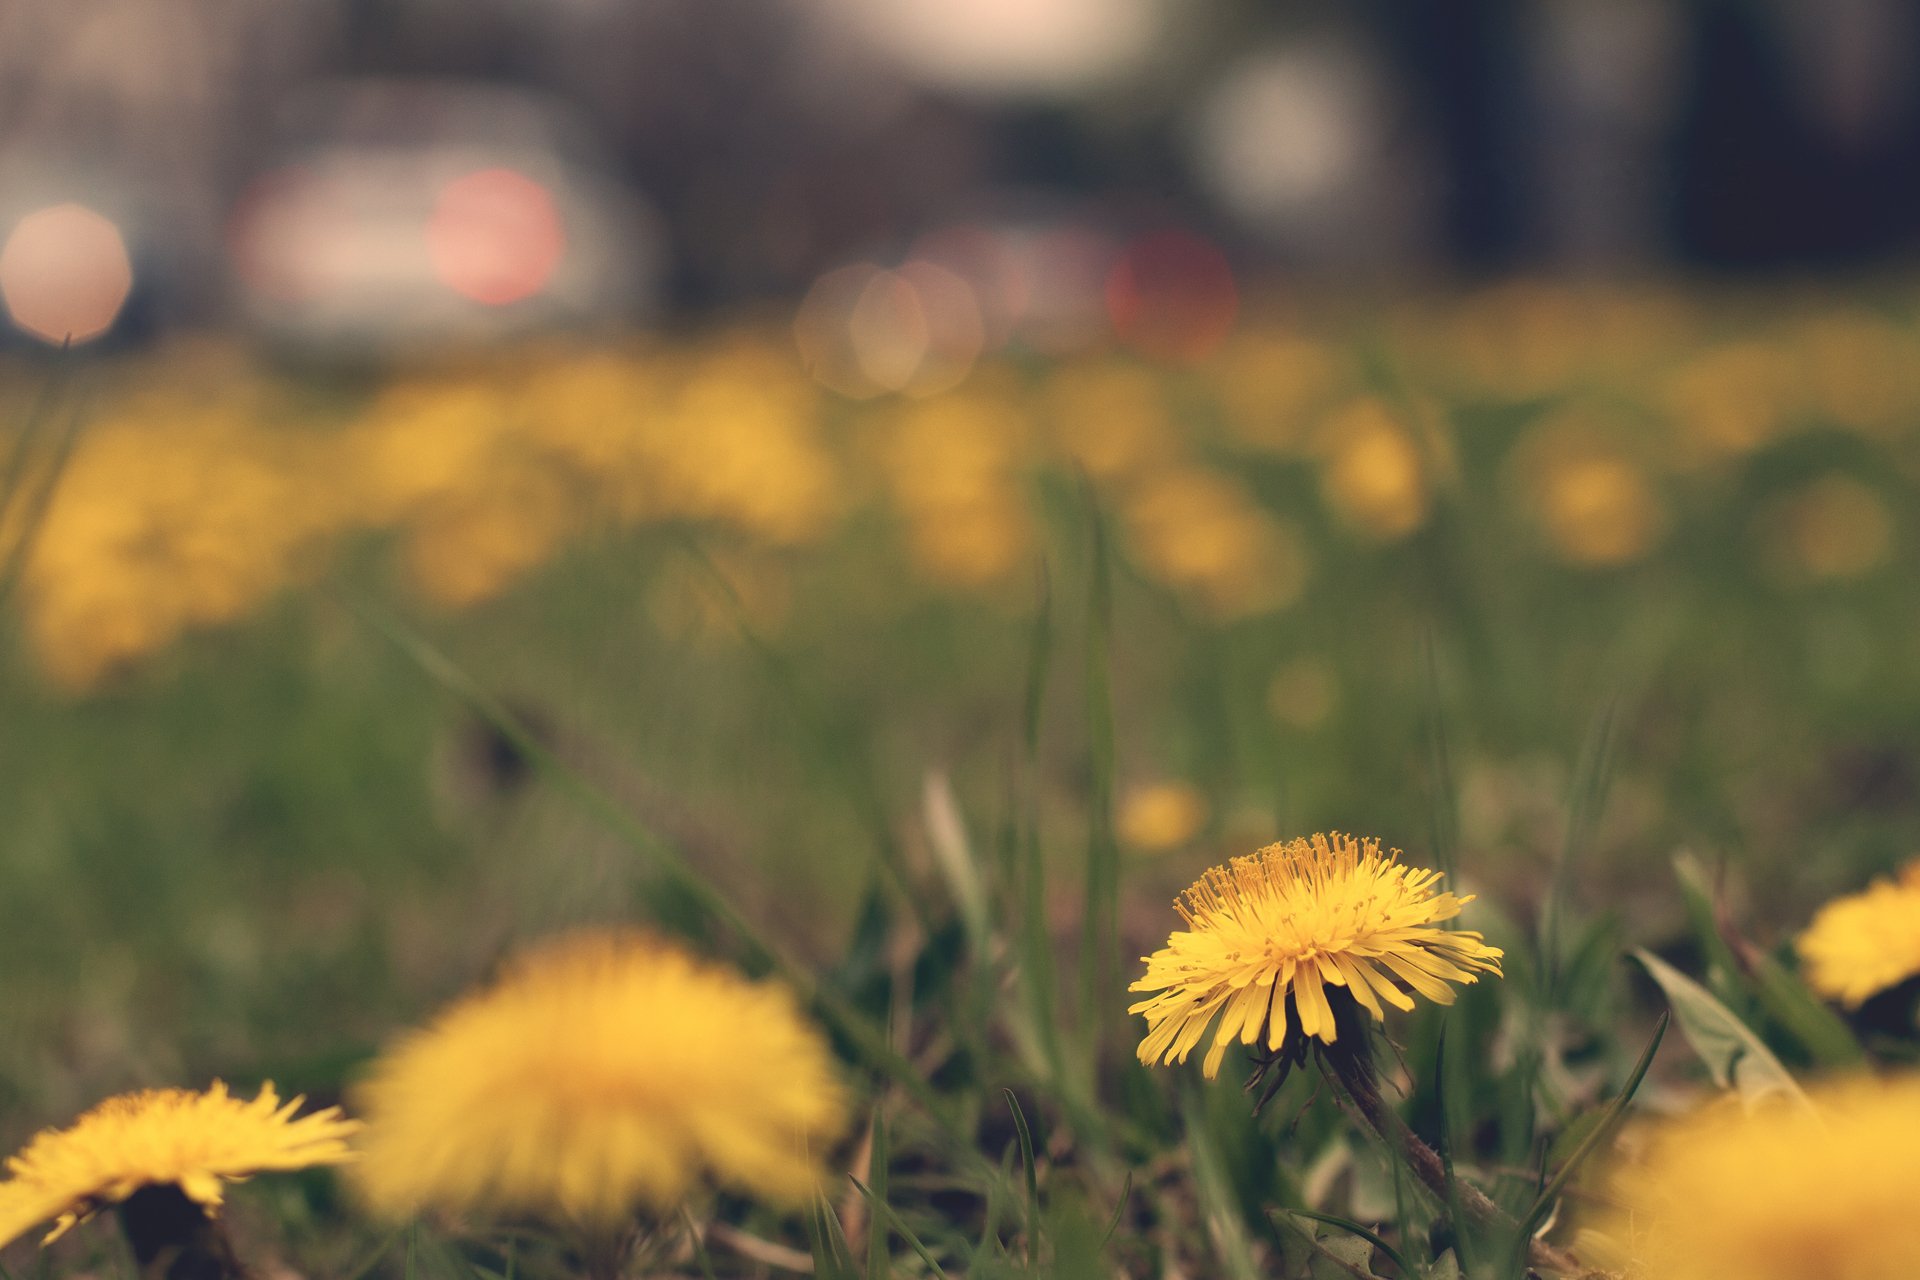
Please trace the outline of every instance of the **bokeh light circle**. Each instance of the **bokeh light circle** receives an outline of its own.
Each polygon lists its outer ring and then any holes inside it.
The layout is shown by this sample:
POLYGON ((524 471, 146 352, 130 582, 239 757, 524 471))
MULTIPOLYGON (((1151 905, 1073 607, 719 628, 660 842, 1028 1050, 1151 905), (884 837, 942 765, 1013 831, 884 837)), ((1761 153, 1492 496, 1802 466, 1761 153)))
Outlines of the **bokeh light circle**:
POLYGON ((0 295, 15 326, 47 343, 86 342, 110 330, 132 290, 132 262, 119 227, 104 215, 81 204, 68 202, 37 210, 18 220, 0 250, 0 295))

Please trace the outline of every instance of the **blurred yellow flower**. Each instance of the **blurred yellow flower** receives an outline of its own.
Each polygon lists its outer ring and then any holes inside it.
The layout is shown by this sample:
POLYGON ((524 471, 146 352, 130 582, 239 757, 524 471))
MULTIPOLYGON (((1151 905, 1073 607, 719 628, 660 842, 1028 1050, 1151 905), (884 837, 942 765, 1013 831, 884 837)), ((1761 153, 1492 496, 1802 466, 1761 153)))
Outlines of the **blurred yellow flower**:
POLYGON ((1032 534, 1017 474, 1024 457, 1026 413, 1012 398, 995 391, 969 388, 902 408, 884 421, 878 449, 887 484, 906 524, 908 548, 917 564, 938 582, 964 587, 982 587, 1005 577, 1025 560, 1032 534))
POLYGON ((1912 1201, 1920 1176, 1920 1079, 1910 1075, 1884 1081, 1859 1078, 1815 1092, 1811 1109, 1780 1100, 1749 1115, 1732 1103, 1717 1104, 1663 1127, 1643 1163, 1617 1170, 1614 1188, 1621 1206, 1601 1228, 1630 1258, 1629 1274, 1639 1280, 1880 1280, 1920 1276, 1920 1219, 1912 1201))
POLYGON ((1262 509, 1240 485, 1220 474, 1196 467, 1169 472, 1139 486, 1122 504, 1121 515, 1135 560, 1148 576, 1175 591, 1190 594, 1218 618, 1237 618, 1282 608, 1294 603, 1305 589, 1309 563, 1303 541, 1293 527, 1262 509))
POLYGON ((409 526, 404 556, 414 581, 432 601, 453 607, 466 607, 492 597, 554 555, 574 526, 577 513, 566 490, 555 475, 532 470, 520 473, 502 472, 461 494, 447 496, 426 505, 409 526))
POLYGON ((1777 502, 1762 518, 1762 545, 1777 573, 1788 579, 1836 580, 1862 576, 1886 562, 1892 551, 1894 522, 1882 497, 1872 487, 1848 476, 1832 474, 1777 502))
POLYGON ((122 1202, 147 1186, 174 1186, 211 1216, 222 1204, 224 1184, 261 1172, 292 1170, 350 1159, 346 1139, 360 1127, 331 1108, 294 1118, 304 1099, 297 1096, 283 1105, 269 1082, 250 1102, 233 1098, 218 1080, 205 1093, 178 1089, 148 1090, 110 1098, 81 1116, 68 1129, 43 1131, 7 1163, 8 1178, 0 1184, 0 1246, 12 1241, 36 1224, 55 1220, 48 1242, 105 1207, 122 1202))
POLYGON ((1745 454, 1765 443, 1781 430, 1792 396, 1792 358, 1776 344, 1754 340, 1712 347, 1686 361, 1657 391, 1657 398, 1676 424, 1683 446, 1700 462, 1745 454))
POLYGON ((1553 545, 1567 560, 1583 565, 1614 566, 1641 558, 1651 546, 1659 527, 1659 509, 1642 470, 1621 457, 1589 457, 1565 460, 1551 466, 1540 479, 1539 506, 1542 524, 1553 545))
POLYGON ((1415 531, 1425 522, 1429 505, 1428 480, 1418 443, 1399 417, 1377 398, 1367 397, 1348 403, 1321 426, 1326 455, 1321 472, 1321 488, 1330 506, 1348 525, 1377 540, 1394 540, 1415 531))
POLYGON ((1121 802, 1117 818, 1117 832, 1124 845, 1142 852, 1162 852, 1180 847, 1192 840, 1208 818, 1208 806, 1204 796, 1190 783, 1169 780, 1132 789, 1121 802))
POLYGON ((429 1210, 531 1215, 587 1229, 612 1227, 641 1208, 665 1212, 707 1183, 785 1203, 803 1201, 817 1186, 821 1150, 841 1129, 845 1103, 826 1044, 784 986, 753 981, 643 933, 590 931, 551 941, 518 958, 496 984, 453 1004, 424 1029, 399 1040, 378 1059, 355 1096, 368 1121, 354 1177, 369 1205, 396 1219, 429 1210))
POLYGON ((1278 843, 1210 870, 1174 903, 1188 930, 1173 932, 1166 947, 1145 959, 1147 971, 1129 990, 1158 993, 1128 1008, 1146 1017, 1149 1029, 1137 1052, 1145 1064, 1184 1062, 1219 1014, 1214 1040, 1202 1067, 1212 1079, 1232 1041, 1254 1046, 1265 1032, 1265 1048, 1279 1052, 1290 1035, 1289 1003, 1301 1036, 1332 1044, 1338 1037, 1332 1001, 1350 999, 1383 1021, 1382 1000, 1404 1010, 1415 1007, 1408 990, 1445 1005, 1455 1000, 1448 982, 1473 983, 1482 971, 1499 976, 1501 953, 1476 932, 1440 928, 1473 898, 1435 891, 1441 873, 1409 868, 1371 839, 1334 833, 1278 843))
POLYGON ((1173 461, 1181 451, 1181 434, 1168 403, 1165 377, 1147 367, 1117 361, 1062 365, 1047 382, 1042 403, 1059 452, 1097 482, 1115 481, 1173 461))
POLYGON ((1795 944, 1805 967, 1806 980, 1816 992, 1855 1008, 1872 996, 1920 974, 1920 859, 1909 863, 1895 879, 1878 879, 1865 891, 1824 904, 1795 944))
POLYGON ((1210 366, 1215 388, 1224 415, 1226 435, 1237 444, 1265 452, 1284 453, 1304 445, 1315 416, 1352 386, 1357 378, 1348 358, 1333 345, 1283 332, 1276 334, 1245 332, 1232 339, 1210 366))

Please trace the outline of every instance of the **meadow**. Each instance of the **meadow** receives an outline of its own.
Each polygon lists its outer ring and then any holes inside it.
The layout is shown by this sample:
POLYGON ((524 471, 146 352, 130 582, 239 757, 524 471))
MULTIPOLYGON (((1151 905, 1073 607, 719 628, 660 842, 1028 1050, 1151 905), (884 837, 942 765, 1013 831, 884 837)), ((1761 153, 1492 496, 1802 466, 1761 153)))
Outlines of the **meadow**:
MULTIPOLYGON (((788 990, 831 1045, 846 1115, 817 1152, 825 1190, 796 1207, 706 1186, 613 1263, 525 1219, 436 1213, 396 1227, 365 1211, 329 1169, 262 1176, 228 1196, 234 1247, 259 1276, 766 1275, 1486 1276, 1643 1274, 1608 1222, 1615 1172, 1663 1118, 1735 1095, 1796 1097, 1828 1075, 1915 1059, 1912 968, 1857 1000, 1811 986, 1796 942, 1822 905, 1895 873, 1920 845, 1920 594, 1913 579, 1920 452, 1920 297, 1907 282, 1733 289, 1517 282, 1473 293, 1256 307, 1218 350, 1174 364, 1118 350, 1005 354, 928 395, 851 398, 820 388, 779 323, 519 348, 392 369, 313 370, 215 339, 8 364, 0 420, 12 424, 0 524, 11 638, 0 658, 6 887, 0 910, 0 1143, 9 1151, 123 1089, 223 1081, 349 1107, 378 1050, 538 939, 581 926, 640 926, 788 990), (1372 1120, 1337 1065, 1284 1072, 1256 1113, 1238 1048, 1219 1074, 1135 1057, 1147 1026, 1127 989, 1181 921, 1168 904, 1209 867, 1317 831, 1374 837, 1472 900, 1458 921, 1504 953, 1503 972, 1387 1017, 1374 1052, 1390 1115, 1372 1120), (1430 1187, 1396 1115, 1445 1166, 1430 1187)), ((11 1274, 132 1274, 126 1247, 100 1224, 0 1254, 11 1274)))

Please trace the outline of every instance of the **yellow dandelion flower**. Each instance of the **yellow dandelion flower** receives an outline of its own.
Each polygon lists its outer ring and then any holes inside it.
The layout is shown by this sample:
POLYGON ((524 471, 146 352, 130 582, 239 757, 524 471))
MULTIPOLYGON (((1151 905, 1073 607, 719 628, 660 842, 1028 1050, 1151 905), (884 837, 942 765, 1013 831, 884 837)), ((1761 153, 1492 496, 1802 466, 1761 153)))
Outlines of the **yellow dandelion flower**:
POLYGON ((1920 1076, 1891 1080, 1858 1079, 1814 1092, 1811 1109, 1782 1102, 1747 1115, 1736 1105, 1717 1105, 1667 1125, 1657 1135, 1644 1161, 1615 1175, 1620 1207, 1602 1229, 1636 1264, 1629 1273, 1641 1280, 1808 1280, 1879 1280, 1920 1275, 1920 1216, 1913 1213, 1913 1190, 1920 1180, 1920 1076))
POLYGON ((223 1203, 223 1184, 263 1171, 296 1169, 350 1159, 345 1139, 360 1127, 331 1108, 294 1118, 304 1099, 298 1096, 282 1104, 270 1082, 249 1102, 232 1097, 224 1084, 216 1080, 205 1093, 179 1089, 146 1090, 108 1099, 80 1117, 69 1129, 43 1131, 6 1163, 8 1178, 0 1184, 0 1246, 9 1243, 40 1222, 55 1221, 48 1243, 102 1208, 123 1202, 146 1186, 173 1186, 211 1215, 223 1203))
POLYGON ((1487 945, 1480 933, 1439 928, 1473 898, 1434 892, 1441 873, 1401 865, 1397 850, 1383 853, 1377 840, 1334 834, 1277 843, 1209 871, 1174 904, 1189 929, 1172 933, 1167 947, 1144 959, 1148 970, 1129 990, 1157 993, 1128 1009, 1145 1015, 1150 1028, 1138 1051, 1144 1063, 1185 1061, 1218 1014, 1218 1029, 1202 1070, 1211 1079, 1233 1040, 1253 1046, 1264 1033, 1267 1050, 1278 1052, 1290 1035, 1289 997, 1301 1036, 1331 1044, 1338 1038, 1332 1001, 1342 992, 1381 1021, 1384 1001, 1407 1011, 1414 1007, 1408 990, 1442 1004, 1454 1002, 1449 982, 1474 983, 1480 971, 1500 975, 1501 950, 1487 945))
POLYGON ((1809 984, 1822 995, 1855 1009, 1875 994, 1920 975, 1920 859, 1908 864, 1897 879, 1880 879, 1863 892, 1834 900, 1821 908, 1796 943, 1809 984))
POLYGON ((827 1046, 782 985, 753 982, 646 934, 594 931, 561 938, 520 957, 494 986, 458 1001, 424 1029, 402 1039, 378 1060, 356 1096, 368 1123, 354 1175, 367 1202, 381 1212, 401 1218, 429 1209, 541 1217, 591 1230, 615 1226, 638 1209, 669 1210, 706 1181, 786 1203, 802 1200, 817 1186, 817 1156, 840 1128, 844 1106, 827 1046))
POLYGON ((1124 845, 1141 852, 1158 853, 1177 848, 1191 841, 1208 819, 1209 808, 1206 799, 1196 787, 1183 781, 1162 781, 1131 790, 1121 804, 1117 816, 1117 832, 1124 845))
POLYGON ((1412 533, 1425 522, 1431 503, 1428 467, 1415 436, 1400 415, 1376 397, 1364 397, 1335 412, 1321 428, 1327 442, 1320 487, 1330 506, 1349 526, 1378 541, 1391 541, 1412 533))

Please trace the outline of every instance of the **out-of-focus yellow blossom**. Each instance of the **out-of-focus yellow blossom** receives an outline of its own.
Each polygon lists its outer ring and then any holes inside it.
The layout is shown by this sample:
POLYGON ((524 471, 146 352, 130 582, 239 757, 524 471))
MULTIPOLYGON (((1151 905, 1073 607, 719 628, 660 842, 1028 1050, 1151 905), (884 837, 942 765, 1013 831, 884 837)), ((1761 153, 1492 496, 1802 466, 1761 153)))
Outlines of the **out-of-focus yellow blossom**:
POLYGON ((1122 798, 1117 819, 1117 832, 1124 845, 1141 852, 1158 853, 1178 848, 1191 841, 1207 821, 1209 810, 1205 797, 1190 782, 1164 781, 1132 789, 1122 798))
POLYGON ((1909 863, 1896 878, 1876 880, 1867 890, 1826 903, 1796 942, 1809 985, 1820 994, 1856 1009, 1873 995, 1920 975, 1920 859, 1909 863))
POLYGON ((571 530, 577 514, 569 492, 552 473, 530 470, 517 475, 509 472, 491 478, 488 485, 438 499, 410 525, 405 545, 406 564, 415 582, 430 599, 450 607, 465 607, 493 597, 519 578, 549 560, 571 530))
POLYGON ((1295 602, 1304 591, 1309 565, 1302 537, 1293 527, 1261 509, 1244 489, 1227 477, 1198 468, 1172 472, 1140 485, 1124 501, 1121 513, 1133 557, 1147 575, 1173 590, 1191 595, 1216 616, 1234 618, 1283 608, 1295 602))
POLYGON ((500 387, 477 375, 403 381, 378 394, 341 445, 354 465, 360 521, 378 527, 402 522, 428 503, 465 493, 490 481, 503 466, 523 465, 531 459, 504 457, 515 421, 500 387))
POLYGON ((1182 430, 1174 423, 1165 376, 1143 366, 1114 361, 1061 367, 1046 384, 1042 408, 1061 456, 1099 483, 1118 481, 1176 461, 1182 452, 1182 430))
POLYGON ((56 486, 23 572, 28 634, 46 669, 63 684, 80 688, 192 628, 230 622, 250 611, 303 572, 344 516, 331 469, 315 445, 304 436, 277 437, 254 426, 208 413, 194 420, 167 422, 109 420, 95 425, 84 435, 56 486))
POLYGON ((1303 657, 1288 662, 1275 671, 1267 686, 1266 704, 1270 714, 1278 721, 1298 730, 1312 730, 1324 724, 1339 703, 1339 687, 1336 673, 1325 660, 1315 657, 1303 657))
POLYGON ((1638 560, 1652 548, 1664 525, 1663 511, 1644 468, 1620 447, 1630 434, 1626 424, 1592 418, 1577 410, 1560 414, 1535 428, 1515 450, 1509 465, 1509 484, 1556 554, 1574 564, 1608 568, 1638 560))
POLYGON ((1878 491, 1851 477, 1832 474, 1777 502, 1761 516, 1760 543, 1777 573, 1788 579, 1829 580, 1855 578, 1877 569, 1889 559, 1893 542, 1893 519, 1878 491))
POLYGON ((1584 296, 1567 286, 1535 279, 1510 282, 1469 296, 1456 305, 1450 317, 1450 351, 1456 371, 1465 377, 1467 392, 1511 401, 1545 396, 1567 386, 1590 351, 1594 328, 1584 296))
POLYGON ((1376 397, 1362 397, 1343 406, 1323 423, 1320 430, 1325 457, 1321 469, 1321 489, 1331 507, 1348 525, 1375 539, 1391 540, 1406 536, 1425 523, 1430 499, 1426 468, 1416 439, 1402 418, 1376 397))
POLYGON ((1856 1079, 1814 1091, 1812 1108, 1780 1100, 1749 1114, 1728 1100, 1662 1127, 1643 1162, 1616 1170, 1613 1192, 1620 1206, 1600 1227, 1628 1258, 1627 1273, 1639 1280, 1880 1280, 1920 1275, 1920 1215, 1913 1212, 1913 1190, 1920 1182, 1920 1078, 1909 1075, 1886 1080, 1856 1079))
POLYGON ((1622 457, 1569 458, 1552 464, 1539 479, 1539 512, 1546 533, 1563 556, 1576 563, 1598 566, 1615 566, 1639 559, 1651 548, 1660 524, 1659 508, 1643 471, 1622 457))
POLYGON ((1027 558, 1031 544, 1030 522, 1019 485, 1026 438, 1025 415, 1017 403, 993 390, 967 390, 904 405, 881 422, 880 459, 890 492, 906 521, 907 545, 917 564, 938 581, 976 588, 1004 578, 1027 558))
POLYGON ((642 444, 648 433, 660 431, 666 380, 653 361, 634 353, 602 351, 569 356, 557 355, 533 368, 519 386, 515 418, 523 423, 531 440, 585 478, 595 479, 611 491, 621 491, 630 471, 643 468, 642 444))
POLYGON ((1690 460, 1708 463, 1749 453, 1781 433, 1795 393, 1791 383, 1794 360, 1775 343, 1754 340, 1725 344, 1696 355, 1671 375, 1659 390, 1657 398, 1676 427, 1679 439, 1690 460))
POLYGON ((498 982, 453 1004, 424 1029, 403 1037, 378 1059, 355 1095, 367 1124, 354 1177, 368 1205, 389 1218, 406 1218, 428 1210, 508 1216, 530 1215, 590 1231, 615 1227, 642 1209, 665 1214, 704 1187, 715 1186, 793 1205, 818 1192, 821 1155, 842 1128, 846 1103, 826 1044, 787 989, 774 982, 754 982, 650 935, 588 931, 548 943, 516 959, 498 982))
POLYGON ((703 360, 679 390, 653 433, 648 460, 659 470, 660 492, 672 513, 685 518, 724 521, 775 544, 794 545, 821 537, 838 511, 839 474, 821 438, 816 390, 786 362, 751 344, 741 343, 703 360))
POLYGON ((1880 319, 1860 313, 1830 312, 1814 316, 1802 325, 1794 337, 1801 356, 1799 366, 1800 386, 1811 414, 1871 437, 1887 437, 1913 424, 1920 413, 1920 359, 1916 359, 1915 337, 1880 319))
POLYGON ((1208 368, 1224 414, 1226 434, 1235 444, 1266 452, 1287 453, 1303 449, 1319 416, 1338 398, 1351 392, 1357 378, 1349 360, 1331 344, 1286 333, 1266 334, 1255 331, 1236 335, 1208 368))
POLYGON ((262 1172, 294 1170, 351 1159, 346 1140, 361 1127, 331 1108, 294 1118, 305 1099, 297 1096, 283 1105, 270 1082, 249 1102, 230 1097, 225 1084, 216 1080, 206 1092, 172 1089, 147 1090, 108 1099, 78 1118, 68 1129, 42 1131, 23 1151, 7 1160, 7 1179, 0 1183, 0 1246, 9 1243, 37 1224, 54 1220, 48 1243, 103 1208, 123 1202, 147 1186, 174 1186, 211 1217, 223 1203, 225 1184, 262 1172))
POLYGON ((1153 993, 1128 1009, 1145 1016, 1149 1029, 1137 1052, 1146 1065, 1184 1061, 1218 1019, 1214 1041, 1203 1063, 1203 1075, 1213 1079, 1232 1042, 1279 1051, 1296 1025, 1301 1036, 1332 1044, 1339 1036, 1330 1000, 1349 1000, 1384 1021, 1382 1001, 1408 1011, 1415 1006, 1410 992, 1449 1006, 1455 999, 1450 983, 1475 983, 1482 972, 1500 976, 1502 951, 1486 945, 1480 933, 1439 927, 1473 899, 1436 891, 1441 873, 1408 867, 1375 840, 1334 834, 1277 843, 1209 871, 1174 903, 1187 929, 1173 932, 1166 947, 1145 959, 1147 970, 1128 990, 1153 993))

